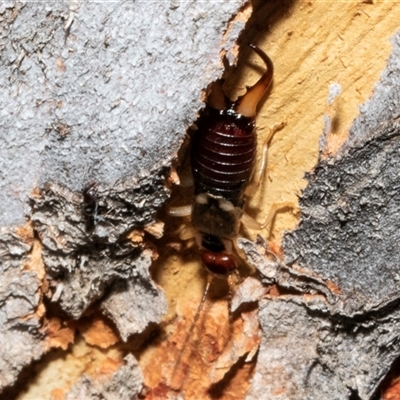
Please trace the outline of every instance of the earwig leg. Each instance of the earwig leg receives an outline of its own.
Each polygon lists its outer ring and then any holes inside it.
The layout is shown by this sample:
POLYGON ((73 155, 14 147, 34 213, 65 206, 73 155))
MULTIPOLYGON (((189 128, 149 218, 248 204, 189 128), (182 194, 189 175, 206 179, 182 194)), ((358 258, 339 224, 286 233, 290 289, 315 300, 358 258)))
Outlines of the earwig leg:
POLYGON ((261 184, 264 179, 265 172, 267 168, 268 150, 269 145, 271 140, 275 133, 283 128, 286 124, 286 122, 282 122, 275 125, 271 128, 269 133, 264 142, 262 154, 261 161, 260 165, 254 174, 252 178, 251 182, 247 187, 245 191, 245 196, 249 197, 253 196, 261 184))
POLYGON ((263 227, 262 223, 261 223, 257 221, 246 213, 243 213, 242 217, 241 218, 241 223, 247 228, 253 230, 261 230, 263 227))
POLYGON ((266 219, 262 224, 262 229, 266 228, 268 231, 268 236, 270 235, 272 226, 272 223, 275 218, 277 213, 282 210, 288 208, 295 210, 298 208, 295 203, 291 202, 284 202, 280 203, 276 203, 272 205, 269 211, 268 215, 266 219))
POLYGON ((168 215, 174 217, 181 217, 190 216, 192 211, 192 205, 187 205, 185 206, 169 207, 167 211, 168 215))
MULTIPOLYGON (((232 280, 232 275, 228 275, 228 278, 227 278, 229 290, 228 295, 228 307, 229 321, 231 328, 233 323, 233 318, 231 310, 232 308, 233 290, 234 284, 232 280)), ((232 329, 231 332, 232 334, 232 329)))
POLYGON ((181 231, 179 234, 179 238, 183 241, 187 241, 196 237, 197 232, 191 227, 185 226, 181 231))
POLYGON ((271 206, 269 213, 265 221, 261 223, 257 221, 253 218, 248 215, 249 214, 244 213, 241 219, 241 221, 245 227, 249 229, 255 230, 268 229, 268 237, 271 232, 272 223, 276 215, 279 211, 283 209, 290 208, 296 211, 298 208, 295 203, 291 202, 283 202, 281 203, 276 203, 271 206))
POLYGON ((214 82, 210 85, 210 94, 207 101, 209 105, 213 108, 217 110, 224 110, 228 107, 227 106, 226 96, 223 90, 223 80, 219 80, 214 82))
POLYGON ((194 185, 194 182, 192 174, 186 173, 179 177, 180 181, 179 186, 182 187, 190 187, 194 185))
POLYGON ((249 197, 253 196, 258 189, 264 177, 265 172, 266 170, 268 154, 268 148, 269 142, 271 139, 273 135, 269 135, 263 146, 262 156, 261 163, 259 167, 252 177, 252 181, 247 187, 245 191, 245 196, 249 197))

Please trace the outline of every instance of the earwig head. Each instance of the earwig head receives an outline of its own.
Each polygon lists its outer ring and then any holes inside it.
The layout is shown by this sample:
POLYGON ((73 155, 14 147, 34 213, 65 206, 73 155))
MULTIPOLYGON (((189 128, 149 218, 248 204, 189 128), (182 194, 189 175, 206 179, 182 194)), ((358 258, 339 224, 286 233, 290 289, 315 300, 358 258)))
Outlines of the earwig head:
POLYGON ((236 262, 234 256, 225 252, 215 253, 205 249, 201 249, 201 261, 203 266, 211 273, 216 276, 225 277, 232 273, 236 268, 236 262))
POLYGON ((256 113, 256 109, 259 101, 270 85, 272 81, 273 73, 273 64, 270 58, 260 49, 254 45, 250 44, 249 46, 260 56, 267 66, 267 70, 257 83, 252 87, 248 89, 246 93, 237 100, 234 106, 234 110, 238 113, 246 117, 255 117, 256 113))

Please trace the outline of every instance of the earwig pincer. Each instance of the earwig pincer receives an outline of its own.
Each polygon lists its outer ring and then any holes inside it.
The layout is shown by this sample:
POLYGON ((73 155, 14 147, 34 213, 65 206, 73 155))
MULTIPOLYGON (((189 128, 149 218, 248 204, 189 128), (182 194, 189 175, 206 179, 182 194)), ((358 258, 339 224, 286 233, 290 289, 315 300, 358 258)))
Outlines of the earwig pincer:
MULTIPOLYGON (((214 276, 225 277, 237 269, 237 262, 233 253, 234 247, 234 242, 238 236, 240 225, 244 218, 254 226, 261 226, 243 211, 246 193, 250 186, 254 185, 254 181, 261 178, 264 167, 256 174, 255 168, 257 141, 255 126, 256 109, 259 101, 270 85, 273 77, 273 63, 265 53, 254 45, 249 45, 266 64, 267 70, 255 85, 248 89, 246 93, 234 102, 230 101, 221 91, 211 104, 206 106, 197 124, 198 128, 194 133, 191 139, 191 166, 194 183, 194 192, 195 198, 190 210, 191 222, 200 251, 201 264, 214 276)), ((177 208, 169 210, 171 215, 183 215, 185 210, 177 208)))

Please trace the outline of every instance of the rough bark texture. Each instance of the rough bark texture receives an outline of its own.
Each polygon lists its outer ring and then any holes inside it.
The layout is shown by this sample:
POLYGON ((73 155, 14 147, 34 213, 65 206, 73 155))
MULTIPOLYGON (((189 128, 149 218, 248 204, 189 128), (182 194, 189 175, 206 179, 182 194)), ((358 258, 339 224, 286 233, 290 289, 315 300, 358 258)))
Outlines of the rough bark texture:
MULTIPOLYGON (((147 399, 181 398, 190 399, 372 399, 399 353, 398 237, 399 175, 399 36, 393 38, 393 53, 372 98, 362 106, 345 146, 350 126, 384 68, 390 49, 389 38, 397 31, 400 8, 397 4, 340 2, 258 1, 240 43, 258 43, 274 60, 276 75, 266 106, 261 107, 257 121, 260 144, 274 124, 282 126, 271 142, 267 175, 267 192, 261 194, 263 211, 267 213, 271 203, 294 200, 303 188, 300 204, 301 223, 295 231, 286 234, 280 249, 283 229, 293 229, 297 219, 289 212, 277 215, 272 232, 260 232, 270 240, 238 240, 257 274, 241 271, 246 279, 232 291, 226 282, 213 282, 194 330, 191 325, 200 301, 205 280, 196 250, 177 242, 177 224, 166 216, 166 239, 158 240, 164 230, 154 215, 169 195, 165 182, 172 162, 202 103, 201 92, 227 68, 227 91, 238 93, 261 73, 243 49, 238 80, 230 72, 236 56, 235 41, 252 10, 240 0, 217 2, 170 2, 123 2, 94 4, 82 2, 33 3, 1 2, 0 114, 2 128, 0 152, 0 271, 0 390, 11 399, 6 387, 26 380, 19 372, 33 370, 32 363, 57 346, 65 351, 58 358, 45 357, 37 381, 20 399, 111 399, 143 397, 147 399), (97 188, 88 199, 82 192, 87 185, 97 188), (242 64, 251 65, 252 72, 245 72, 242 64), (233 295, 230 313, 227 299, 233 295), (54 385, 46 388, 46 376, 54 385)), ((190 194, 173 194, 183 205, 191 200, 190 194)))
MULTIPOLYGON (((234 41, 244 22, 230 20, 246 2, 235 0, 218 3, 160 1, 155 8, 146 2, 119 1, 94 4, 79 1, 33 2, 4 1, 0 6, 1 41, 0 88, 1 92, 0 209, 1 241, 1 337, 2 349, 0 390, 14 383, 21 369, 56 345, 66 348, 73 338, 73 327, 47 323, 42 300, 42 292, 66 314, 65 320, 80 318, 91 307, 101 310, 113 320, 123 340, 160 321, 167 308, 163 291, 151 279, 149 268, 157 252, 144 239, 143 227, 155 222, 155 214, 167 198, 166 177, 186 132, 201 106, 202 89, 222 74, 221 53, 234 60, 234 41), (23 224, 27 216, 34 230, 28 243, 18 233, 16 226, 23 224), (82 192, 87 185, 96 185, 96 190, 86 202, 82 192), (32 261, 33 242, 39 243, 38 257, 32 261), (46 272, 34 270, 43 261, 46 272), (20 270, 28 262, 34 264, 30 270, 20 270), (85 213, 87 206, 93 206, 94 213, 85 213)), ((84 392, 88 398, 103 397, 102 389, 84 392)), ((128 399, 139 391, 139 383, 123 394, 128 399)), ((162 233, 162 226, 146 229, 157 237, 162 233)), ((83 392, 75 387, 67 399, 83 392)), ((116 392, 105 398, 121 398, 116 392)))
POLYGON ((84 376, 77 382, 65 396, 65 400, 88 399, 121 400, 130 400, 138 397, 138 393, 141 394, 143 377, 135 359, 132 355, 128 355, 125 359, 126 364, 117 370, 111 377, 107 376, 94 379, 84 376))
POLYGON ((41 301, 40 290, 40 271, 36 271, 31 268, 31 259, 30 255, 32 251, 33 239, 32 231, 28 229, 16 231, 2 227, 0 231, 0 251, 1 259, 0 272, 1 276, 0 285, 0 372, 0 387, 4 388, 13 383, 24 365, 29 365, 33 360, 37 359, 45 352, 46 348, 44 341, 44 336, 40 329, 41 327, 40 315, 37 311, 41 301))
POLYGON ((272 301, 264 300, 260 305, 260 318, 263 334, 255 375, 247 399, 257 399, 261 397, 289 399, 301 398, 314 399, 372 399, 378 392, 378 387, 396 359, 400 356, 399 335, 400 292, 398 286, 399 244, 400 170, 400 141, 399 108, 389 106, 398 103, 400 76, 398 62, 400 51, 400 34, 393 37, 393 53, 372 98, 361 109, 361 115, 354 123, 347 142, 336 156, 322 160, 308 177, 309 183, 300 200, 301 222, 296 230, 285 235, 283 245, 285 264, 272 273, 251 251, 247 251, 264 278, 271 279, 281 287, 296 291, 297 295, 286 295, 272 301), (297 285, 278 272, 288 270, 297 285), (307 286, 299 286, 299 275, 310 282, 307 286), (315 282, 315 275, 326 283, 325 289, 315 282), (310 299, 304 293, 315 294, 310 299))

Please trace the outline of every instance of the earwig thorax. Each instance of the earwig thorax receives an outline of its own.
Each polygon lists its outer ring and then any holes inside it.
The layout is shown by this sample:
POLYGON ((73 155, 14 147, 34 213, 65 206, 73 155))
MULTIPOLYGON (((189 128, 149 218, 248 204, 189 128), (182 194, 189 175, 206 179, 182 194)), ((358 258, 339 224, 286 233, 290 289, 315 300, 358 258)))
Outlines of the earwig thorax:
POLYGON ((223 197, 214 196, 207 194, 206 197, 207 201, 204 203, 194 202, 192 212, 192 225, 195 229, 203 234, 208 234, 232 240, 237 237, 240 225, 240 218, 242 214, 242 209, 238 207, 234 207, 232 203, 228 201, 223 197))

